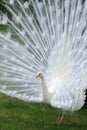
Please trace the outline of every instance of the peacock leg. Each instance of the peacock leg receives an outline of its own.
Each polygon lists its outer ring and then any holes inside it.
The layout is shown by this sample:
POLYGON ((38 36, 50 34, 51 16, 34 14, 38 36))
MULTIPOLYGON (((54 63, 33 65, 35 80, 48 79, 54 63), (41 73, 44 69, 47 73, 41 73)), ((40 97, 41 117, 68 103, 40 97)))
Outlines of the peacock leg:
POLYGON ((60 111, 56 121, 56 123, 57 125, 59 121, 61 116, 61 112, 60 111))
POLYGON ((60 117, 58 121, 58 125, 62 122, 64 115, 64 113, 62 112, 60 117))
POLYGON ((58 124, 59 125, 63 119, 64 115, 64 112, 59 112, 58 119, 57 117, 56 124, 58 124))

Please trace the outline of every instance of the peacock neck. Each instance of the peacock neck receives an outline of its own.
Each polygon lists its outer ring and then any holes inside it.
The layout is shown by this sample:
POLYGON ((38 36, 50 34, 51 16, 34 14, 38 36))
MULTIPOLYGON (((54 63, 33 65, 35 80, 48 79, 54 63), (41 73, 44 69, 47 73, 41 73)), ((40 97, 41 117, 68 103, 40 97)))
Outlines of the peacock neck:
POLYGON ((46 81, 44 77, 42 77, 41 80, 42 80, 42 84, 43 96, 44 100, 46 103, 50 103, 51 99, 51 94, 48 89, 46 83, 46 81))

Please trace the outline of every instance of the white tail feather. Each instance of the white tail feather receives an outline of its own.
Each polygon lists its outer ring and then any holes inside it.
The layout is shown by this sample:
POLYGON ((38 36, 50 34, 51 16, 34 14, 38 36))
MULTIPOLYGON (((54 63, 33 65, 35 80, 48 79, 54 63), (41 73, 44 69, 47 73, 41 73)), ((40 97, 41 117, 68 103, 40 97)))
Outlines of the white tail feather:
POLYGON ((0 92, 28 101, 43 101, 43 95, 41 86, 42 84, 40 80, 35 78, 36 75, 40 68, 42 68, 42 72, 45 78, 47 87, 49 91, 55 91, 54 95, 50 96, 50 102, 53 106, 67 110, 78 110, 83 106, 85 98, 85 91, 87 88, 87 29, 87 0, 83 4, 82 0, 52 0, 42 0, 41 2, 38 0, 33 0, 24 3, 19 0, 11 0, 8 2, 4 0, 6 9, 8 9, 12 16, 12 20, 8 19, 8 24, 10 27, 9 32, 4 34, 0 33, 0 92))

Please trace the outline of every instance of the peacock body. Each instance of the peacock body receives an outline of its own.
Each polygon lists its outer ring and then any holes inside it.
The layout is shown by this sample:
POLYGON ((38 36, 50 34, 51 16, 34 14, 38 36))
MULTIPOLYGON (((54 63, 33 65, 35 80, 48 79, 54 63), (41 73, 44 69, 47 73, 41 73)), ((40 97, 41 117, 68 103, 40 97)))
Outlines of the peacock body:
POLYGON ((7 9, 12 14, 12 19, 7 18, 7 23, 9 27, 8 33, 0 33, 0 92, 26 101, 30 101, 39 102, 44 101, 50 104, 54 107, 61 108, 59 109, 67 110, 71 111, 78 110, 84 105, 85 101, 85 92, 87 88, 87 0, 84 1, 80 0, 41 0, 43 1, 36 0, 32 0, 24 2, 19 0, 9 0, 9 2, 4 0, 4 4, 7 9), (36 77, 38 71, 41 75, 41 79, 36 77))

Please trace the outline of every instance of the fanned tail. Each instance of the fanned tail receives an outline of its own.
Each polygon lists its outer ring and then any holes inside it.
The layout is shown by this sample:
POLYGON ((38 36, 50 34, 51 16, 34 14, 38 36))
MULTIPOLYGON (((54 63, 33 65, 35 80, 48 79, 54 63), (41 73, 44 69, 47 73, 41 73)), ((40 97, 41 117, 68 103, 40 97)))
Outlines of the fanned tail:
POLYGON ((24 2, 19 0, 12 0, 8 1, 4 0, 5 6, 8 9, 12 16, 12 20, 8 19, 8 23, 9 29, 8 33, 4 34, 0 33, 0 91, 9 95, 17 97, 27 101, 42 101, 43 97, 40 80, 35 78, 36 75, 40 68, 42 68, 42 72, 47 80, 48 87, 50 90, 50 85, 52 86, 51 81, 55 79, 56 75, 60 79, 59 84, 60 86, 52 100, 51 105, 59 107, 72 110, 79 109, 83 106, 85 97, 84 92, 87 88, 87 35, 87 20, 86 22, 87 14, 87 0, 84 1, 80 0, 51 0, 45 1, 47 0, 38 1, 40 0, 32 0, 24 2), (76 95, 73 93, 76 92, 76 95))

